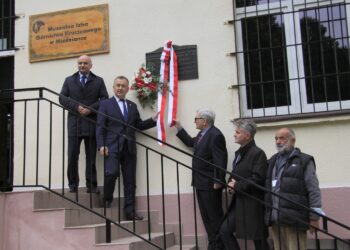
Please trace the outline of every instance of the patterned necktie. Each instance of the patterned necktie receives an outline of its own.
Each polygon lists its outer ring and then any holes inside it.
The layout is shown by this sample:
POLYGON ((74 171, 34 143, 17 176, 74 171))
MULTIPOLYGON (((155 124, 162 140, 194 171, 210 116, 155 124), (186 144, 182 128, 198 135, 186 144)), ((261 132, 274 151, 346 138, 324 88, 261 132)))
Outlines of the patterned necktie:
POLYGON ((82 75, 81 79, 80 83, 81 81, 82 86, 85 86, 86 81, 87 77, 84 75, 82 75))
POLYGON ((123 103, 123 112, 124 120, 127 121, 128 119, 128 111, 126 107, 126 101, 123 99, 119 100, 123 103))
POLYGON ((197 144, 200 142, 203 137, 203 133, 201 133, 203 132, 199 133, 197 140, 197 144))

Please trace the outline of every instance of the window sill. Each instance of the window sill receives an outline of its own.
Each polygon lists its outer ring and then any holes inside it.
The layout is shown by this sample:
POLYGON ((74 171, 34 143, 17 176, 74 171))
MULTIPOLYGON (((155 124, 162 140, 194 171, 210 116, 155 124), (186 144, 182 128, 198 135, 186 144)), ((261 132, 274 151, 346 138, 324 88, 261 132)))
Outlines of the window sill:
POLYGON ((344 110, 342 111, 337 111, 321 112, 313 113, 297 114, 287 115, 275 116, 263 117, 253 118, 256 123, 262 125, 262 126, 277 125, 276 123, 280 123, 281 122, 284 124, 301 124, 314 123, 330 121, 345 121, 350 120, 350 110, 344 110))

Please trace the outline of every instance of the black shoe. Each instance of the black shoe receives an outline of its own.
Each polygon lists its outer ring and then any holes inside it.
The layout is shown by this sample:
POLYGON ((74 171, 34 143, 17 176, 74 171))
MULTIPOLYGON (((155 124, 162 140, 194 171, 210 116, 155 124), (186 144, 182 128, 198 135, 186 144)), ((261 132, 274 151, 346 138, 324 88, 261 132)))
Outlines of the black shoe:
POLYGON ((99 194, 100 192, 100 191, 97 187, 93 187, 90 189, 91 188, 87 188, 87 193, 94 193, 99 194))
POLYGON ((77 192, 77 187, 69 187, 69 191, 70 193, 74 193, 77 192))
POLYGON ((141 216, 135 213, 127 213, 126 216, 126 220, 142 220, 145 219, 141 216))

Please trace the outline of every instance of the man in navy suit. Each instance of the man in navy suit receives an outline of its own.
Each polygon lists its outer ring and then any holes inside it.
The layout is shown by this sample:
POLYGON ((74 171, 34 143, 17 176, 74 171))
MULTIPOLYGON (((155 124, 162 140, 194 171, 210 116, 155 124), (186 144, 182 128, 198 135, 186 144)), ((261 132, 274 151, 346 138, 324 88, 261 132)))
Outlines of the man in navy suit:
POLYGON ((90 57, 86 55, 82 55, 77 59, 78 71, 65 79, 60 95, 59 100, 62 105, 69 110, 68 117, 68 166, 67 170, 69 189, 70 192, 76 192, 79 185, 78 164, 80 149, 80 144, 84 139, 86 159, 86 173, 85 171, 87 192, 100 193, 97 188, 96 167, 95 163, 96 157, 96 148, 95 125, 92 121, 96 121, 96 114, 92 111, 98 109, 100 100, 107 99, 108 95, 105 84, 103 79, 91 72, 92 62, 90 57))
POLYGON ((191 137, 181 125, 179 121, 176 121, 175 126, 178 130, 177 136, 186 146, 193 147, 195 156, 204 160, 202 160, 195 158, 192 159, 192 184, 196 190, 196 194, 201 215, 208 237, 208 250, 222 249, 223 247, 220 237, 218 235, 218 231, 223 217, 222 198, 222 185, 225 181, 225 173, 227 166, 227 152, 225 138, 221 131, 214 126, 215 114, 213 111, 206 109, 201 109, 196 112, 194 120, 196 125, 196 129, 200 130, 196 137, 191 137), (207 163, 208 162, 219 167, 216 167, 207 163))
POLYGON ((145 130, 156 126, 158 114, 144 121, 141 120, 139 112, 135 103, 125 99, 129 89, 129 82, 127 78, 123 76, 119 76, 115 78, 113 86, 114 96, 101 102, 97 119, 97 126, 96 133, 98 150, 104 157, 105 170, 104 193, 104 199, 108 208, 111 204, 116 181, 119 176, 119 166, 121 166, 123 176, 124 192, 124 211, 128 220, 141 220, 144 218, 135 213, 136 165, 136 154, 135 131, 131 126, 141 130, 145 130), (129 124, 131 127, 124 125, 129 124))

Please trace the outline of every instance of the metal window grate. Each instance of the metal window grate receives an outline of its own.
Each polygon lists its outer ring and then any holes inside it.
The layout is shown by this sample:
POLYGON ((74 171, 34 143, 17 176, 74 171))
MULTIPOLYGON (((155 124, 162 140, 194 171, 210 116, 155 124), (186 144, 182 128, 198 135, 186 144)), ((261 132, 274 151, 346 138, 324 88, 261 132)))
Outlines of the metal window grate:
POLYGON ((298 0, 264 0, 260 1, 246 0, 234 1, 234 18, 236 53, 238 61, 238 82, 241 104, 241 116, 258 117, 278 116, 335 111, 350 111, 350 61, 348 16, 350 16, 350 5, 344 1, 307 0, 302 1, 298 0))
POLYGON ((11 50, 15 50, 14 41, 14 28, 15 20, 17 17, 15 15, 15 1, 13 0, 0 0, 0 51, 11 50))

